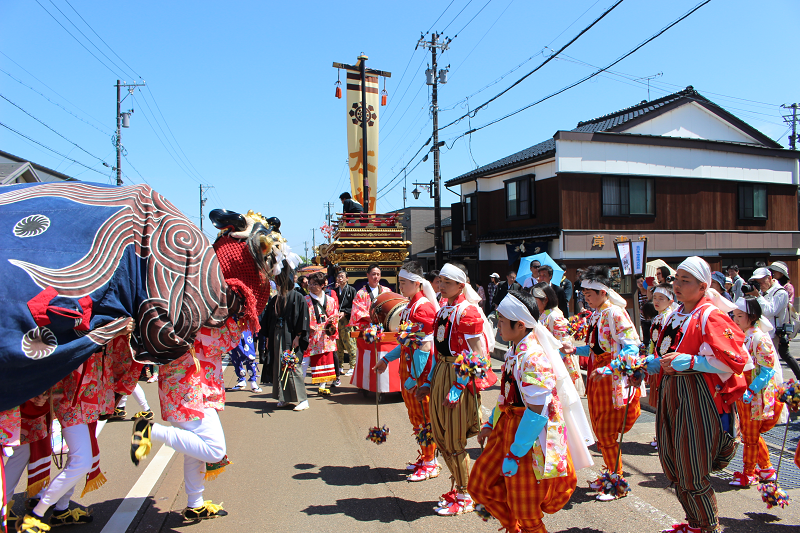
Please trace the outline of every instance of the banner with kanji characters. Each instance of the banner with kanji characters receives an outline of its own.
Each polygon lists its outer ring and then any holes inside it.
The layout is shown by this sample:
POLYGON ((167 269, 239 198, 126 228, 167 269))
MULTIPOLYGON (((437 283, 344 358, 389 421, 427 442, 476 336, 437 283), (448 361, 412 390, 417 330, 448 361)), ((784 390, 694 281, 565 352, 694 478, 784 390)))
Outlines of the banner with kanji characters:
POLYGON ((379 127, 379 81, 377 76, 366 76, 366 110, 362 109, 361 76, 358 72, 347 72, 346 90, 347 98, 347 132, 351 193, 354 199, 364 207, 365 212, 375 212, 377 186, 379 127), (367 139, 368 157, 367 163, 369 187, 369 204, 364 204, 363 191, 363 156, 362 123, 365 119, 367 124, 367 139))

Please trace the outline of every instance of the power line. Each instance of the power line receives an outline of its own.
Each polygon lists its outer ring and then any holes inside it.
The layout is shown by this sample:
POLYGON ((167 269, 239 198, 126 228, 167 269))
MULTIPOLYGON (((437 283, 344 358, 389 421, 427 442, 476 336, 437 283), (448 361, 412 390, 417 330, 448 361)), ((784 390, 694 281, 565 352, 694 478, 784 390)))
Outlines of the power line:
POLYGON ((455 73, 466 61, 474 51, 480 44, 508 9, 515 0, 510 0, 510 1, 504 10, 500 14, 491 26, 487 30, 475 45, 470 51, 464 58, 456 69, 450 75, 451 79, 455 73))
POLYGON ((472 2, 474 0, 469 0, 467 3, 458 13, 451 21, 441 32, 443 34, 447 29, 463 12, 472 2))
POLYGON ((1 98, 21 111, 60 137, 76 147, 85 153, 101 162, 104 166, 109 167, 109 165, 101 158, 91 153, 73 141, 72 141, 24 109, 1 94, 0 97, 1 98))
POLYGON ((429 138, 420 148, 415 154, 415 155, 411 157, 408 163, 399 171, 397 175, 393 178, 382 188, 377 192, 379 193, 386 189, 392 182, 402 175, 404 170, 406 170, 411 163, 422 150, 424 148, 432 141, 432 137, 429 138))
POLYGON ((107 69, 111 72, 116 76, 120 75, 112 69, 104 62, 99 58, 90 50, 73 34, 69 30, 49 11, 38 1, 40 0, 35 0, 38 5, 52 18, 60 26, 79 44, 91 55, 107 69))
POLYGON ((87 165, 69 157, 63 154, 24 134, 9 126, 4 123, 0 122, 0 126, 4 127, 9 130, 26 139, 72 162, 95 172, 104 176, 106 176, 106 174, 87 165))
POLYGON ((455 0, 451 0, 451 1, 445 9, 433 23, 426 33, 430 33, 431 30, 435 25, 442 17, 450 7, 451 7, 455 0))
MULTIPOLYGON (((471 111, 471 116, 475 116, 478 111, 508 92, 530 76, 542 68, 559 54, 571 45, 609 14, 613 10, 625 0, 617 0, 614 4, 605 11, 597 18, 557 51, 557 52, 546 59, 531 71, 526 74, 515 82, 510 86, 471 111)), ((459 122, 468 115, 465 114, 440 128, 440 130, 445 129, 459 122)))
MULTIPOLYGON (((56 91, 16 62, 6 54, 0 51, 1 54, 37 81, 68 103, 94 120, 102 126, 102 122, 78 106, 56 91)), ((79 120, 106 134, 110 133, 111 130, 103 131, 98 127, 79 117, 59 104, 53 101, 41 92, 30 86, 4 70, 0 69, 0 72, 2 72, 20 84, 35 92, 53 104, 59 107, 79 120)))
POLYGON ((638 45, 634 48, 605 67, 569 85, 517 110, 507 114, 486 124, 470 130, 456 137, 456 139, 475 132, 506 119, 543 102, 574 87, 583 83, 609 69, 634 53, 658 37, 708 3, 712 0, 705 0, 658 32, 638 45))
POLYGON ((74 7, 70 4, 69 0, 64 0, 67 4, 78 16, 84 23, 101 41, 122 63, 129 68, 131 72, 141 79, 142 77, 124 61, 124 59, 119 56, 87 22, 74 7))
POLYGON ((124 157, 126 161, 141 179, 149 186, 151 185, 149 183, 130 161, 127 156, 123 152, 123 157, 124 157))
POLYGON ((454 35, 453 39, 454 39, 459 36, 467 26, 487 7, 492 0, 488 0, 484 5, 458 32, 454 35))

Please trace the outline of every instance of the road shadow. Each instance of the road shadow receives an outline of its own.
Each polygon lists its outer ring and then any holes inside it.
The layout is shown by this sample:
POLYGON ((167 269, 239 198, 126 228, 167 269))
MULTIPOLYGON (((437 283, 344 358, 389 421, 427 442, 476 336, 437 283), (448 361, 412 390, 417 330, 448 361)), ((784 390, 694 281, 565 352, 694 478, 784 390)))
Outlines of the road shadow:
POLYGON ((622 446, 623 462, 624 462, 624 455, 647 456, 658 456, 658 451, 648 443, 630 442, 623 442, 622 446))
POLYGON ((595 490, 591 489, 587 486, 581 486, 580 481, 579 483, 567 504, 561 509, 562 511, 571 509, 574 505, 584 503, 594 499, 596 492, 595 490))
POLYGON ((797 524, 783 524, 780 517, 767 513, 748 512, 744 513, 750 519, 739 519, 720 517, 720 523, 725 529, 726 533, 761 531, 767 531, 770 533, 795 533, 800 529, 797 524))
POLYGON ((661 489, 670 488, 671 484, 670 482, 662 472, 657 472, 653 473, 642 473, 642 475, 650 479, 640 482, 635 485, 648 488, 657 488, 661 489))
POLYGON ((410 522, 432 514, 437 502, 432 501, 422 502, 408 500, 391 496, 373 498, 353 498, 337 500, 335 505, 322 505, 310 506, 302 511, 308 515, 329 515, 342 514, 361 522, 371 522, 390 523, 396 521, 410 522))
POLYGON ((318 472, 307 471, 295 474, 292 478, 298 480, 313 480, 320 479, 329 486, 356 486, 394 482, 405 481, 407 473, 404 469, 378 468, 365 465, 351 467, 343 466, 321 466, 318 472))
MULTIPOLYGON (((354 405, 375 404, 375 393, 366 391, 366 397, 362 390, 349 387, 345 389, 339 389, 329 397, 330 401, 343 405, 354 405)), ((397 392, 392 392, 388 393, 382 393, 380 404, 393 404, 402 403, 403 399, 401 393, 397 392)))
POLYGON ((591 528, 581 528, 573 527, 562 531, 559 533, 605 533, 604 531, 591 528))

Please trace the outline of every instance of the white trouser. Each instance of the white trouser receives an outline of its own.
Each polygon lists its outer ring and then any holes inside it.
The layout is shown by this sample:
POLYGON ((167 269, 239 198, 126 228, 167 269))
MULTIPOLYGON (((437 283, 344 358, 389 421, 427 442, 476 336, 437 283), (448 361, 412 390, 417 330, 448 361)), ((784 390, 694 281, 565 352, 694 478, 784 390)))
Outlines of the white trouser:
MULTIPOLYGON (((143 411, 149 411, 150 409, 149 405, 146 398, 145 394, 141 386, 137 383, 134 390, 133 390, 132 394, 141 407, 143 411)), ((118 408, 124 409, 126 405, 128 396, 123 396, 118 405, 118 408)))
POLYGON ((306 377, 310 362, 310 357, 304 357, 303 360, 301 367, 301 374, 304 381, 306 377))
POLYGON ((205 408, 203 419, 186 422, 172 422, 172 427, 153 423, 151 436, 152 440, 161 442, 184 454, 184 476, 185 488, 188 499, 188 507, 196 508, 203 505, 204 477, 206 470, 206 463, 220 462, 226 456, 226 447, 224 433, 216 410, 212 408, 205 408))
POLYGON ((85 477, 91 470, 93 460, 92 456, 91 443, 88 425, 82 424, 73 426, 62 428, 62 434, 69 448, 65 467, 51 482, 48 486, 40 495, 41 499, 34 509, 34 513, 38 516, 43 516, 51 506, 55 504, 55 510, 62 511, 68 507, 70 498, 78 482, 85 479, 85 477))
POLYGON ((22 444, 11 448, 13 454, 5 461, 5 501, 8 502, 14 497, 15 490, 30 459, 30 444, 22 444))

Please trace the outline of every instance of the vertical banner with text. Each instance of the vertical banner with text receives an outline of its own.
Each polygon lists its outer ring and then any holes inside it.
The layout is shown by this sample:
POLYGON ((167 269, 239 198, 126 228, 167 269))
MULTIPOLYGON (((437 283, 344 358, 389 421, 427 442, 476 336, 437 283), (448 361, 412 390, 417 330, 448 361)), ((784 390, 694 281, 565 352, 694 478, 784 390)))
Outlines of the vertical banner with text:
POLYGON ((351 193, 354 199, 363 206, 365 212, 375 212, 377 187, 379 128, 378 122, 379 110, 379 79, 375 76, 366 76, 366 110, 362 109, 361 74, 354 72, 347 72, 346 94, 347 98, 347 132, 351 193), (367 163, 369 187, 369 204, 364 203, 363 192, 363 165, 367 163), (367 122, 367 136, 368 160, 364 163, 363 158, 362 120, 367 122))

